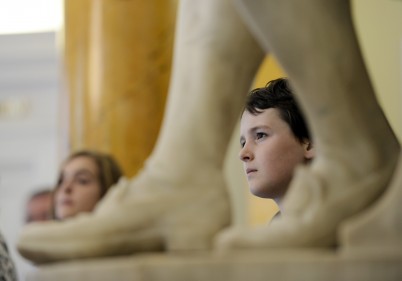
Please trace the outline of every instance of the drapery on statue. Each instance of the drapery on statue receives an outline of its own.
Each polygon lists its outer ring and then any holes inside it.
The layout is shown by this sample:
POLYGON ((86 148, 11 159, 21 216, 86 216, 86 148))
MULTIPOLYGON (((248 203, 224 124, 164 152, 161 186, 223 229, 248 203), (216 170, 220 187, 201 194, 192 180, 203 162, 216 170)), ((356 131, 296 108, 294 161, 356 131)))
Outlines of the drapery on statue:
POLYGON ((331 247, 337 245, 345 249, 356 249, 361 246, 374 247, 402 245, 400 229, 402 213, 397 201, 402 195, 402 164, 398 165, 400 146, 377 101, 360 52, 352 22, 349 0, 326 1, 318 0, 263 0, 251 1, 181 0, 177 25, 173 68, 166 113, 157 145, 138 176, 129 180, 122 180, 102 201, 93 214, 81 215, 71 220, 29 225, 22 233, 18 246, 21 254, 37 263, 52 261, 127 254, 142 251, 212 249, 215 236, 230 224, 230 206, 222 171, 225 152, 243 101, 264 54, 270 52, 275 55, 291 80, 310 125, 317 150, 317 156, 310 167, 297 169, 284 202, 286 212, 278 220, 262 229, 224 232, 217 240, 217 247, 227 248, 316 247, 331 247))

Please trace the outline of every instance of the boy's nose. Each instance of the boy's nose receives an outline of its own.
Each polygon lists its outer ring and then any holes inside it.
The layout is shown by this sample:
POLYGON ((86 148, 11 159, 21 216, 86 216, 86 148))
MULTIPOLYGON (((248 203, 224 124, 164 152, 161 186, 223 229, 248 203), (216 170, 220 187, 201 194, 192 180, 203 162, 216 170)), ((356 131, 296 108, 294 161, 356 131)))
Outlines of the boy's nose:
POLYGON ((240 150, 239 155, 240 160, 244 162, 245 162, 249 161, 253 159, 253 154, 250 150, 247 145, 243 145, 245 146, 240 150))

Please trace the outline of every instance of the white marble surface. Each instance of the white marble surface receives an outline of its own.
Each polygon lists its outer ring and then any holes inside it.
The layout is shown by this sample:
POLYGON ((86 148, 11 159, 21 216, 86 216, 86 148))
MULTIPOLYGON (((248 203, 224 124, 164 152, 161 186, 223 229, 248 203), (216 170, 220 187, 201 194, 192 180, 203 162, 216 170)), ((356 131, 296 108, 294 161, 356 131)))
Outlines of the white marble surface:
POLYGON ((262 252, 252 251, 239 251, 222 254, 207 252, 172 253, 168 254, 159 253, 113 258, 94 259, 60 263, 39 267, 37 271, 32 273, 27 277, 27 281, 74 281, 78 280, 95 281, 107 281, 111 280, 130 281, 215 281, 242 281, 246 280, 261 281, 271 280, 280 281, 306 280, 311 281, 342 281, 346 280, 361 281, 393 281, 402 280, 402 253, 389 255, 383 254, 371 254, 363 252, 352 256, 346 256, 331 250, 322 250, 266 251, 262 252))

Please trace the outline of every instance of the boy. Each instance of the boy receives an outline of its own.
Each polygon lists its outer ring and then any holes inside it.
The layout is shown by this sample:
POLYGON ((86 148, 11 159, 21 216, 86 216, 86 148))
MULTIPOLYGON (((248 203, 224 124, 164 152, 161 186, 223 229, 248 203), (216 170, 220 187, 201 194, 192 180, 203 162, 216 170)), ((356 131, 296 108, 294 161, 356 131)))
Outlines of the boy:
POLYGON ((240 140, 241 148, 239 156, 243 164, 250 190, 255 196, 274 199, 282 212, 282 202, 293 174, 294 169, 298 164, 309 162, 314 156, 314 151, 307 126, 294 98, 287 79, 280 78, 269 82, 265 87, 252 90, 247 98, 240 125, 240 140))

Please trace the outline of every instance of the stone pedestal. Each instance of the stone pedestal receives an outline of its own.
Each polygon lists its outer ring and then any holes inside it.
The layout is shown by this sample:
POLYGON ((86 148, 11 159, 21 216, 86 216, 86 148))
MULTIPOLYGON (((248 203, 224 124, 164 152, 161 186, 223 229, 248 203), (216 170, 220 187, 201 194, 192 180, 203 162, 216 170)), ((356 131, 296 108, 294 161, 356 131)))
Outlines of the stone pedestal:
POLYGON ((246 280, 259 281, 273 280, 278 281, 292 281, 297 280, 320 281, 324 280, 329 281, 393 281, 402 280, 402 253, 371 253, 363 252, 358 254, 346 256, 341 253, 330 250, 275 250, 259 252, 253 251, 238 251, 224 254, 207 252, 176 253, 166 254, 160 253, 136 255, 125 257, 75 261, 43 266, 28 276, 27 281, 74 281, 78 280, 93 281, 109 281, 113 280, 126 281, 235 281, 242 281, 246 280))

